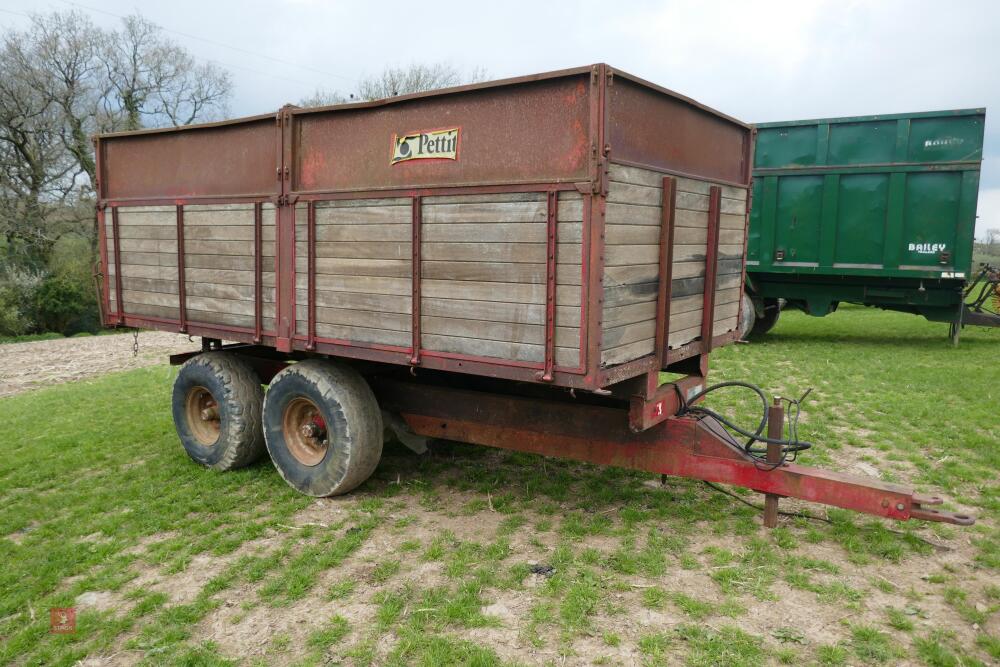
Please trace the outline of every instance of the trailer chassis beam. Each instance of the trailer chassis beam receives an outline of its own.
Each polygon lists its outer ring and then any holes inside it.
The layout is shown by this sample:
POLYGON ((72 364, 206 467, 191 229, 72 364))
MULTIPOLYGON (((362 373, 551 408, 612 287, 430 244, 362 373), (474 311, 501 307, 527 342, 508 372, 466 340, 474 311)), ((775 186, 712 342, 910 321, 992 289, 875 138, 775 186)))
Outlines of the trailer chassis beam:
POLYGON ((710 418, 672 417, 636 434, 629 427, 628 408, 591 404, 577 400, 544 400, 390 379, 372 378, 372 386, 383 408, 400 414, 414 434, 494 447, 744 487, 772 496, 796 498, 898 520, 919 519, 970 526, 975 520, 972 516, 941 511, 928 507, 942 503, 940 498, 919 496, 911 488, 874 479, 786 463, 770 469, 748 456, 723 427, 710 418))

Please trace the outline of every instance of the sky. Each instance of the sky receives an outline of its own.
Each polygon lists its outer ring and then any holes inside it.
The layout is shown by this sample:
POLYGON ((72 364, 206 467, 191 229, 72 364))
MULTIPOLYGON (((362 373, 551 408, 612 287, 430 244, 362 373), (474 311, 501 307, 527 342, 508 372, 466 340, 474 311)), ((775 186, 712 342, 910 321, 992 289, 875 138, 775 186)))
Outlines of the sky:
POLYGON ((980 107, 987 107, 986 141, 976 235, 1000 226, 1000 126, 989 114, 1000 113, 1000 3, 995 0, 934 0, 661 1, 557 2, 505 0, 501 2, 392 2, 177 0, 144 3, 133 0, 0 0, 0 27, 25 27, 26 13, 75 8, 90 15, 96 24, 113 27, 123 15, 139 12, 168 31, 168 35, 201 59, 211 60, 232 71, 235 87, 229 111, 235 116, 269 112, 321 89, 351 92, 360 77, 414 62, 447 62, 461 69, 484 68, 493 79, 603 62, 686 95, 747 122, 980 107))

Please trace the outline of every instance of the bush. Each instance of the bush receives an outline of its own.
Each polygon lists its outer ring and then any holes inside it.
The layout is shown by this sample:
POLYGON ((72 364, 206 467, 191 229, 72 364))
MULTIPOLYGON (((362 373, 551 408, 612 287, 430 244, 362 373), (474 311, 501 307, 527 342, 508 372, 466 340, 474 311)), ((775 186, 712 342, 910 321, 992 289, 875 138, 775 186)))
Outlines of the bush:
POLYGON ((70 335, 83 331, 91 331, 96 329, 96 301, 93 288, 84 281, 75 276, 63 274, 59 274, 46 277, 34 294, 34 304, 38 328, 43 331, 52 331, 70 335))
POLYGON ((36 330, 33 295, 43 281, 43 272, 8 267, 0 275, 0 336, 21 336, 36 330))

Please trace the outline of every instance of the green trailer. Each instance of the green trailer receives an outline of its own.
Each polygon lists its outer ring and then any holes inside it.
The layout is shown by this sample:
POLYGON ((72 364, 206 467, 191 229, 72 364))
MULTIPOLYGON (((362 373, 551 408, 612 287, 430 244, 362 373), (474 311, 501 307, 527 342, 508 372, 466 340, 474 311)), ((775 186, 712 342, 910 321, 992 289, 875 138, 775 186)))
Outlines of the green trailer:
POLYGON ((766 123, 758 124, 747 256, 747 292, 754 304, 742 326, 760 335, 773 327, 784 304, 817 316, 828 315, 844 302, 919 314, 930 320, 950 323, 951 335, 956 342, 962 324, 1000 325, 1000 316, 965 305, 967 289, 981 274, 971 266, 986 109, 965 110, 766 123))

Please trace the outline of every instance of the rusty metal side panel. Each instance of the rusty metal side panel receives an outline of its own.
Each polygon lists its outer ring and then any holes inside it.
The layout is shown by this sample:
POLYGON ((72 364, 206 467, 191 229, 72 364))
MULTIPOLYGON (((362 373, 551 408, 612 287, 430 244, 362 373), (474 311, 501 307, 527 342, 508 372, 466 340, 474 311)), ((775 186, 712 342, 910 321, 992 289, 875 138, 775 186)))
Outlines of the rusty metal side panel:
POLYGON ((607 143, 615 161, 731 184, 747 186, 750 176, 749 153, 751 142, 751 128, 708 110, 682 98, 675 97, 622 76, 613 75, 608 85, 609 115, 607 122, 607 143))
POLYGON ((589 72, 554 79, 419 98, 380 107, 294 112, 295 146, 291 188, 293 192, 360 191, 505 183, 549 183, 587 181, 591 150, 589 127, 590 100, 598 85, 589 72), (391 164, 394 136, 447 128, 459 128, 457 159, 417 159, 391 164))
POLYGON ((257 120, 252 122, 169 132, 101 137, 99 141, 105 168, 101 198, 117 200, 186 197, 219 197, 276 194, 276 173, 274 120, 257 120))

